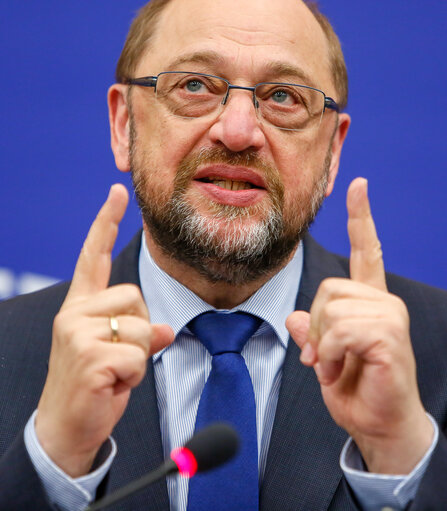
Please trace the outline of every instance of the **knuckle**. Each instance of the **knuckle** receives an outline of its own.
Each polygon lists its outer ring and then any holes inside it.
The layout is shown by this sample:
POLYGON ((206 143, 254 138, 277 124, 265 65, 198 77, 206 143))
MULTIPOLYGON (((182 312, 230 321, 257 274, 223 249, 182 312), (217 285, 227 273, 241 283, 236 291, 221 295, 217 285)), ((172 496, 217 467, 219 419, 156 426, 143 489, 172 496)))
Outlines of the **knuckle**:
POLYGON ((147 360, 146 355, 143 350, 139 350, 139 352, 136 358, 138 363, 140 367, 140 369, 145 370, 147 360))
POLYGON ((63 312, 59 312, 55 317, 53 323, 53 332, 55 331, 59 331, 63 330, 65 322, 64 319, 64 314, 63 312))
POLYGON ((139 329, 138 336, 138 341, 131 342, 134 346, 138 347, 139 354, 143 355, 145 358, 149 355, 151 342, 152 338, 152 334, 149 324, 147 327, 145 326, 139 329))
POLYGON ((145 352, 141 349, 137 349, 136 351, 135 349, 134 360, 134 367, 137 374, 142 375, 144 374, 146 370, 147 358, 145 352))
POLYGON ((318 347, 318 357, 319 361, 326 361, 333 360, 336 354, 340 348, 340 343, 334 341, 338 340, 334 335, 332 331, 331 331, 324 334, 318 347))
POLYGON ((321 282, 319 289, 320 289, 322 293, 327 293, 329 292, 331 287, 331 283, 332 279, 328 278, 321 282))
POLYGON ((121 291, 129 302, 130 303, 135 303, 139 302, 142 298, 141 290, 140 289, 137 285, 131 284, 124 284, 118 287, 120 287, 120 293, 121 291))
POLYGON ((56 338, 61 337, 68 340, 72 339, 75 335, 78 329, 77 326, 77 322, 73 320, 70 314, 66 311, 60 311, 55 317, 53 323, 53 337, 55 336, 56 338))
POLYGON ((408 315, 407 307, 403 299, 396 295, 392 294, 390 296, 394 301, 396 305, 401 311, 402 312, 406 314, 404 315, 408 315))
POLYGON ((404 301, 398 296, 393 294, 389 294, 389 298, 394 310, 397 312, 392 316, 398 318, 404 322, 407 327, 410 321, 408 310, 406 305, 404 301))
POLYGON ((376 238, 369 252, 371 255, 372 260, 375 261, 379 259, 382 259, 383 255, 382 246, 379 240, 376 238))
POLYGON ((90 260, 92 256, 92 250, 91 250, 89 237, 87 235, 87 237, 84 242, 79 255, 78 260, 81 259, 86 260, 90 260))
POLYGON ((400 343, 408 338, 408 331, 405 324, 404 324, 396 318, 388 323, 388 334, 392 340, 394 340, 398 345, 402 344, 400 343))
POLYGON ((349 335, 349 328, 346 322, 342 321, 338 321, 333 324, 333 325, 331 329, 333 337, 334 337, 339 340, 346 339, 349 335))
POLYGON ((79 342, 74 344, 72 348, 72 355, 76 361, 76 367, 81 368, 85 368, 90 367, 96 363, 100 359, 98 351, 95 344, 79 342))
POLYGON ((394 371, 396 367, 396 357, 394 353, 389 349, 385 349, 381 351, 380 361, 382 368, 383 368, 389 371, 394 371))
POLYGON ((380 264, 383 259, 383 255, 382 246, 379 240, 376 239, 371 246, 365 247, 361 252, 361 257, 364 265, 368 268, 375 268, 379 264, 380 264))
POLYGON ((328 301, 324 306, 322 310, 322 317, 323 321, 327 324, 332 324, 338 317, 339 316, 338 311, 338 307, 336 303, 332 301, 328 301))
POLYGON ((335 287, 336 285, 337 279, 333 278, 327 278, 322 281, 319 287, 319 288, 318 292, 321 297, 326 299, 330 299, 334 292, 335 287))

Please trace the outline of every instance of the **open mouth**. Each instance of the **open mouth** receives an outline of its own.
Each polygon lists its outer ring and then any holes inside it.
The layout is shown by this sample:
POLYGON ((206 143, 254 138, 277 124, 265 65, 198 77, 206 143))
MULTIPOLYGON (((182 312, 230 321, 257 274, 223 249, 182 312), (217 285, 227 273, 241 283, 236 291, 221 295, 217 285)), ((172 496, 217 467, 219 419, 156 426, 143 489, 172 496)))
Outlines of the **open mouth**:
POLYGON ((239 181, 224 179, 221 177, 205 177, 196 180, 205 183, 209 183, 224 189, 234 191, 246 190, 255 189, 261 189, 261 188, 249 182, 245 181, 239 181))
POLYGON ((200 193, 208 197, 213 202, 240 207, 249 207, 265 199, 268 192, 266 183, 262 175, 250 168, 219 163, 205 165, 199 169, 194 178, 195 183, 200 193))

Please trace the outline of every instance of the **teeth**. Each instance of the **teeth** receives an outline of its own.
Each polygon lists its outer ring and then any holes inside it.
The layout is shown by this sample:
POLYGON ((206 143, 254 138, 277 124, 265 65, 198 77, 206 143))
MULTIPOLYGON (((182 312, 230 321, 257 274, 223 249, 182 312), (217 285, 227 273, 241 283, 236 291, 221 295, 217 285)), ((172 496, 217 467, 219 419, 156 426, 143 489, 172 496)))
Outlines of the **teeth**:
POLYGON ((249 183, 241 181, 219 180, 212 180, 211 183, 217 186, 224 188, 228 190, 232 190, 234 191, 251 189, 252 185, 249 183))

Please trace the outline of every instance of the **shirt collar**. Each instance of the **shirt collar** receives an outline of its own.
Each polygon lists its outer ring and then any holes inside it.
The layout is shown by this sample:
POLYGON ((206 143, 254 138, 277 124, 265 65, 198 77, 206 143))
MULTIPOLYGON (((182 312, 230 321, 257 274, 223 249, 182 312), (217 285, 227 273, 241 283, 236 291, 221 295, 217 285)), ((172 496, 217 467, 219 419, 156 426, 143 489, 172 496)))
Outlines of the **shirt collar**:
MULTIPOLYGON (((163 271, 155 262, 151 256, 146 244, 144 233, 142 233, 142 240, 139 261, 139 272, 142 292, 150 314, 151 323, 168 323, 176 336, 186 326, 188 322, 201 313, 216 309, 204 301, 189 289, 163 271)), ((286 318, 294 310, 303 267, 303 249, 301 241, 289 263, 277 273, 247 300, 231 311, 239 310, 253 314, 267 322, 277 335, 282 345, 287 348, 289 335, 285 325, 286 318)), ((163 352, 159 352, 154 358, 158 358, 163 352)))

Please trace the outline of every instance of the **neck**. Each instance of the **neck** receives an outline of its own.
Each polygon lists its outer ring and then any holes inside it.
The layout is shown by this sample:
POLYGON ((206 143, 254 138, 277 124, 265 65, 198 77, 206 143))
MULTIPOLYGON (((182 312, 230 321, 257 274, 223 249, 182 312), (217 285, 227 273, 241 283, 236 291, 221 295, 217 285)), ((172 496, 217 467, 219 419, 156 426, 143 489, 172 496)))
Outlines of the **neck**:
POLYGON ((280 266, 274 269, 257 279, 249 282, 235 285, 224 282, 212 282, 192 267, 166 254, 154 240, 145 225, 144 230, 146 243, 151 256, 157 265, 170 276, 192 291, 203 300, 212 306, 219 309, 231 309, 245 301, 251 296, 290 261, 293 256, 294 250, 290 255, 280 266))

